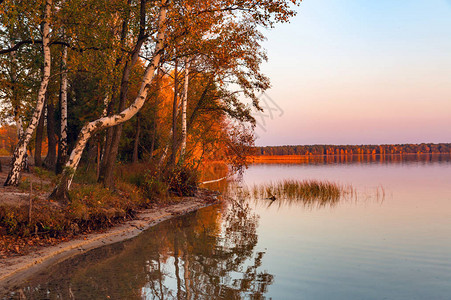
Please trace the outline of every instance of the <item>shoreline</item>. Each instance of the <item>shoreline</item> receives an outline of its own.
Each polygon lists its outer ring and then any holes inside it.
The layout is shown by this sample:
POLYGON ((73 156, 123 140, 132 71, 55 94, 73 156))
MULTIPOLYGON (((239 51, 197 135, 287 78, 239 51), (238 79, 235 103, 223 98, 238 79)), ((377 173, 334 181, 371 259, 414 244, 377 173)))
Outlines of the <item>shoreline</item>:
POLYGON ((248 158, 247 162, 250 164, 260 164, 283 163, 294 163, 298 164, 315 162, 332 161, 354 161, 356 162, 369 160, 380 159, 395 162, 397 161, 408 160, 412 158, 420 156, 425 157, 430 157, 434 159, 451 156, 451 153, 401 153, 403 154, 396 153, 394 154, 326 154, 304 155, 255 155, 248 158))
POLYGON ((33 253, 17 257, 7 258, 0 260, 0 295, 16 284, 23 281, 32 276, 46 267, 63 261, 84 252, 107 245, 130 239, 138 235, 145 230, 173 217, 181 216, 221 202, 217 198, 215 193, 205 192, 197 197, 186 197, 180 202, 163 207, 147 209, 139 212, 136 218, 134 219, 110 228, 103 232, 91 233, 87 235, 81 235, 75 239, 58 244, 53 246, 45 247, 33 253))

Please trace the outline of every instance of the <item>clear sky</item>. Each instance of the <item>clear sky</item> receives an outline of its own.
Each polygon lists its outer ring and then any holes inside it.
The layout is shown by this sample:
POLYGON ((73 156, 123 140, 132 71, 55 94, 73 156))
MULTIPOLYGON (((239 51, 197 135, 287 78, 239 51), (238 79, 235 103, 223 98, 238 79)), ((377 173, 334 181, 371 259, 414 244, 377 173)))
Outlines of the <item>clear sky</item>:
POLYGON ((264 117, 257 116, 257 145, 320 144, 366 144, 438 142, 451 142, 451 0, 304 0, 298 9, 298 15, 288 24, 281 24, 265 34, 268 39, 264 45, 268 52, 269 62, 263 65, 263 72, 271 78, 272 88, 267 91, 265 101, 273 110, 264 117))

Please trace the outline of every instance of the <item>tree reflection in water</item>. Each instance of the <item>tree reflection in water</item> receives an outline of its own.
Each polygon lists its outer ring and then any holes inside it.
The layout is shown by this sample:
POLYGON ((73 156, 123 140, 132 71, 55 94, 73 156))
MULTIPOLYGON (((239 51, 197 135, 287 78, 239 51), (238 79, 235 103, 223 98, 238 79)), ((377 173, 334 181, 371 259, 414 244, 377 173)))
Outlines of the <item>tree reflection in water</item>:
POLYGON ((44 271, 11 292, 4 298, 49 299, 178 299, 263 299, 269 285, 273 284, 274 276, 261 269, 264 252, 256 252, 258 217, 250 208, 247 202, 229 201, 227 203, 206 208, 192 214, 163 222, 132 240, 97 249, 67 260, 44 271))

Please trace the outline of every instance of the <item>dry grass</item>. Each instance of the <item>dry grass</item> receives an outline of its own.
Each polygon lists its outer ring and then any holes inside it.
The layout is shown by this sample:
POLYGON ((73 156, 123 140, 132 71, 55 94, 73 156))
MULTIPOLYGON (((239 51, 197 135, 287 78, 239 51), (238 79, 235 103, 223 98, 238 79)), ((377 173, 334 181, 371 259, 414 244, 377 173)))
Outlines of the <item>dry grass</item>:
POLYGON ((237 196, 251 198, 255 200, 266 199, 270 206, 277 202, 280 205, 300 203, 307 207, 317 207, 334 206, 341 200, 346 197, 351 199, 355 196, 355 192, 352 186, 344 186, 326 181, 310 180, 305 180, 301 181, 295 180, 285 180, 277 182, 272 182, 267 184, 255 185, 251 187, 240 188, 237 196))
MULTIPOLYGON (((19 255, 33 250, 34 245, 46 245, 83 233, 106 228, 130 218, 133 218, 137 211, 150 206, 150 202, 136 186, 123 181, 118 181, 115 190, 108 190, 97 184, 86 184, 86 179, 74 183, 70 194, 72 201, 66 206, 47 200, 47 196, 52 186, 51 182, 55 177, 52 173, 38 168, 33 168, 31 173, 27 174, 18 187, 1 187, 0 196, 0 258, 13 255, 19 255), (30 210, 30 196, 32 205, 30 210)), ((94 176, 88 172, 84 172, 89 178, 94 176)))

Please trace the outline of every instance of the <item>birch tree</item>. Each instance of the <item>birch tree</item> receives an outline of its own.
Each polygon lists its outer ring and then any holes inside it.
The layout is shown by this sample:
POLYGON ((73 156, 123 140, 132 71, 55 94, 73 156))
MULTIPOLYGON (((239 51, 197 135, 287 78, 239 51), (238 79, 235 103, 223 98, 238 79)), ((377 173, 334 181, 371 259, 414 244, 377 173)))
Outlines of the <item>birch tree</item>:
MULTIPOLYGON (((145 43, 147 39, 146 30, 146 4, 147 0, 140 0, 139 23, 139 31, 136 43, 124 65, 121 79, 119 95, 119 112, 125 109, 128 94, 130 78, 133 68, 138 61, 139 55, 142 47, 145 43)), ((108 130, 106 147, 99 172, 99 176, 98 181, 103 183, 105 187, 112 188, 113 184, 114 165, 115 163, 122 131, 122 125, 120 124, 108 130)), ((126 32, 130 24, 130 13, 129 11, 124 19, 121 35, 121 43, 126 43, 126 32)), ((127 5, 131 4, 131 0, 128 0, 127 5)), ((117 66, 120 61, 118 61, 117 66)))
POLYGON ((188 98, 189 76, 189 61, 187 57, 185 59, 185 66, 184 83, 184 87, 182 101, 182 116, 181 137, 181 156, 183 160, 183 158, 186 150, 187 136, 187 104, 188 98))
POLYGON ((24 128, 28 123, 36 104, 36 99, 42 78, 42 49, 41 45, 30 45, 26 47, 18 47, 23 39, 30 39, 30 36, 39 36, 42 32, 39 31, 39 24, 42 20, 43 10, 41 6, 32 5, 19 1, 15 1, 13 6, 11 2, 7 1, 0 5, 0 114, 0 120, 9 123, 15 123, 18 136, 22 136, 24 128), (25 11, 29 11, 27 18, 22 18, 18 16, 25 11))
POLYGON ((141 83, 138 95, 130 106, 118 114, 101 118, 85 125, 82 129, 80 133, 75 146, 63 171, 62 176, 50 197, 61 201, 69 200, 68 193, 72 180, 81 158, 82 153, 88 140, 94 133, 106 128, 120 124, 130 119, 141 109, 145 102, 149 88, 154 76, 156 70, 160 62, 161 55, 164 48, 165 28, 166 17, 169 4, 169 0, 162 0, 160 4, 158 19, 158 23, 156 29, 156 42, 151 60, 145 70, 141 83))
MULTIPOLYGON (((172 123, 171 132, 172 142, 171 144, 172 148, 169 163, 172 167, 175 164, 177 155, 177 123, 178 111, 179 87, 179 83, 178 76, 179 78, 178 65, 178 60, 176 56, 175 61, 173 78, 174 76, 174 90, 173 94, 172 117, 172 123)), ((167 152, 166 148, 164 152, 167 152)))
POLYGON ((43 75, 34 112, 31 120, 28 126, 20 138, 13 155, 12 162, 12 167, 4 184, 5 186, 12 185, 19 185, 20 177, 23 166, 23 162, 27 151, 27 147, 31 139, 33 133, 41 115, 44 106, 45 96, 50 76, 51 60, 51 56, 49 44, 49 38, 50 28, 49 24, 51 15, 52 0, 45 0, 45 7, 44 16, 42 24, 42 44, 44 60, 43 75))
MULTIPOLYGON (((151 82, 162 57, 163 46, 165 49, 164 63, 197 53, 204 56, 204 61, 209 64, 209 68, 219 71, 214 76, 218 85, 223 84, 224 111, 240 116, 236 111, 249 112, 246 106, 239 101, 239 97, 228 88, 229 79, 239 83, 245 95, 252 99, 254 105, 258 107, 258 100, 255 93, 268 87, 269 83, 259 70, 259 64, 263 55, 260 49, 260 45, 246 45, 243 51, 240 39, 248 43, 259 42, 262 35, 258 33, 257 26, 270 27, 275 23, 287 21, 294 13, 289 7, 289 1, 285 0, 266 1, 248 0, 220 0, 204 1, 184 0, 176 1, 168 10, 168 0, 162 0, 149 7, 150 14, 158 15, 157 25, 153 27, 148 26, 149 32, 143 37, 144 41, 152 38, 155 43, 153 47, 148 47, 151 43, 144 42, 139 39, 142 22, 135 22, 139 18, 143 19, 143 14, 136 13, 132 14, 135 21, 130 23, 130 32, 126 40, 128 45, 134 40, 132 49, 126 54, 132 67, 139 55, 148 60, 138 95, 127 108, 120 109, 118 113, 106 116, 90 122, 82 128, 74 149, 71 154, 64 170, 60 181, 51 196, 56 199, 65 200, 69 199, 67 193, 87 142, 93 134, 107 128, 121 124, 134 116, 141 108, 146 100, 151 82), (186 36, 190 36, 189 45, 179 51, 175 51, 182 43, 186 36), (238 34, 237 39, 234 43, 219 44, 223 37, 231 41, 234 34, 238 34), (172 57, 165 54, 182 52, 184 56, 172 57), (209 53, 214 53, 215 59, 208 59, 209 53), (190 8, 189 12, 185 11, 186 6, 190 8), (166 15, 168 15, 168 23, 166 24, 166 15), (193 26, 186 26, 190 22, 193 26), (255 49, 257 54, 251 53, 255 49), (166 45, 162 44, 166 39, 166 45), (247 33, 248 28, 251 33, 247 33)), ((112 151, 106 161, 114 166, 115 155, 112 151)), ((128 84, 120 84, 120 92, 126 94, 128 84)), ((122 73, 122 82, 126 82, 126 76, 127 67, 122 73)), ((91 40, 99 39, 98 33, 94 31, 91 40)), ((134 8, 140 7, 133 0, 134 8)), ((146 1, 141 0, 141 9, 146 1)), ((113 81, 113 87, 119 86, 113 81)), ((120 100, 127 98, 120 96, 120 100)), ((298 1, 292 0, 293 4, 298 1)), ((85 31, 89 35, 89 30, 85 31)))
POLYGON ((67 92, 68 84, 67 63, 68 51, 66 46, 63 46, 62 52, 61 63, 61 80, 60 97, 61 117, 60 134, 60 138, 58 152, 58 162, 57 166, 65 163, 67 158, 68 147, 68 143, 67 134, 68 130, 67 117, 68 119, 67 110, 67 92))

